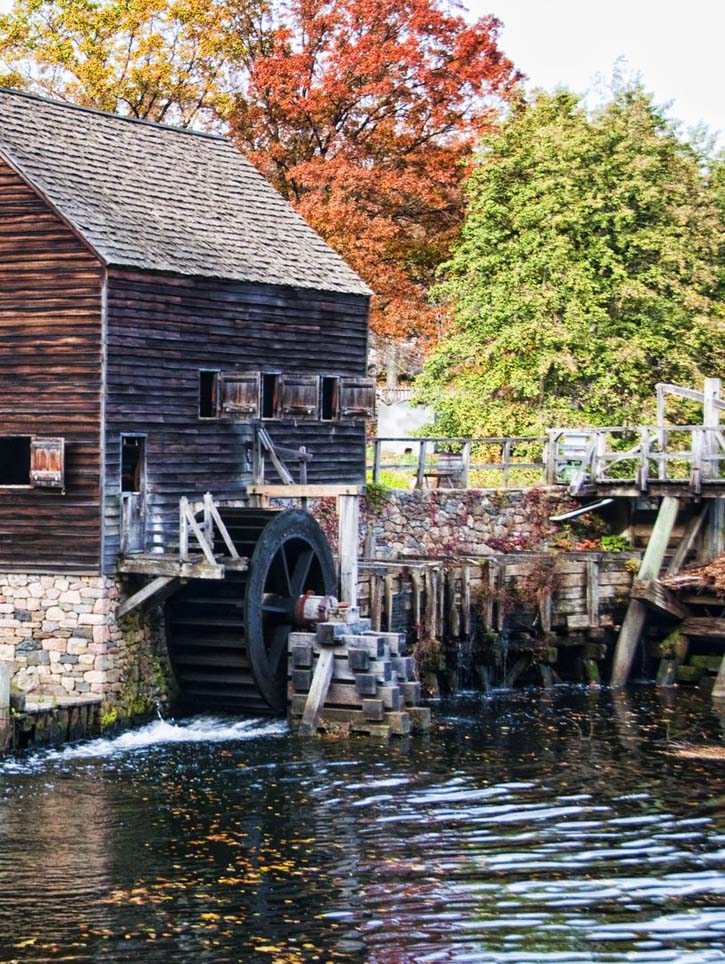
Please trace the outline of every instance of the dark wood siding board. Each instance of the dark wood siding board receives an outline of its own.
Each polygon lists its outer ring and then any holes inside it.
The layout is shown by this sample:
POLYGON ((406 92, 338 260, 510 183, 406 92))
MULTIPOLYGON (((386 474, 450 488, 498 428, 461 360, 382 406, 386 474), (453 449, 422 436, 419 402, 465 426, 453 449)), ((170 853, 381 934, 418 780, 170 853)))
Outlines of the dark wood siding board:
POLYGON ((0 571, 67 572, 99 572, 101 504, 100 493, 101 292, 103 268, 94 255, 10 167, 0 160, 0 362, 0 425, 2 434, 58 436, 66 439, 66 495, 52 489, 0 489, 0 571))
MULTIPOLYGON (((296 289, 185 278, 111 269, 108 282, 107 345, 105 555, 107 572, 113 570, 119 547, 120 490, 120 435, 131 432, 147 434, 147 514, 150 544, 172 543, 178 529, 178 499, 183 495, 200 499, 207 490, 220 499, 239 499, 251 477, 244 460, 253 437, 250 421, 198 419, 199 369, 233 372, 270 371, 358 376, 366 373, 368 298, 296 289)), ((276 421, 264 422, 275 442, 290 448, 305 444, 314 454, 307 471, 309 482, 361 482, 364 476, 364 428, 363 424, 276 421)), ((277 481, 270 465, 269 481, 277 481)), ((289 464, 296 478, 298 465, 289 464)))

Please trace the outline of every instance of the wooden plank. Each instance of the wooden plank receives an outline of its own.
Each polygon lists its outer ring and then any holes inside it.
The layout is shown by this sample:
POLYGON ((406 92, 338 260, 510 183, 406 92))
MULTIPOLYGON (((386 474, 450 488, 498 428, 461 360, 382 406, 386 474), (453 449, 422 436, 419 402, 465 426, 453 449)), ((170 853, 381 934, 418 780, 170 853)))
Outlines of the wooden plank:
POLYGON ((725 619, 721 618, 707 617, 691 616, 683 620, 681 627, 681 632, 689 636, 713 638, 721 638, 725 643, 725 619))
POLYGON ((599 627, 600 610, 599 561, 598 557, 593 559, 588 559, 586 563, 586 590, 587 612, 589 623, 589 627, 594 628, 599 627))
POLYGON ((126 574, 132 574, 152 576, 172 576, 180 578, 192 578, 221 580, 225 578, 225 568, 222 564, 209 565, 203 557, 192 558, 186 562, 176 556, 148 554, 150 555, 123 557, 118 561, 118 572, 126 574))
POLYGON ((632 583, 631 598, 642 601, 652 608, 681 620, 689 616, 689 610, 671 590, 664 586, 657 580, 643 580, 637 579, 632 583))
MULTIPOLYGON (((636 599, 631 599, 619 635, 616 646, 611 681, 613 686, 623 686, 628 678, 645 621, 647 612, 645 604, 636 599)), ((662 500, 652 534, 641 563, 637 578, 643 581, 655 579, 659 574, 667 549, 672 529, 675 523, 680 503, 678 499, 668 496, 662 500)))
POLYGON ((329 648, 322 651, 318 660, 306 702, 299 730, 301 735, 314 735, 317 731, 321 711, 328 693, 334 668, 335 654, 333 649, 329 648))
POLYGON ((180 585, 180 581, 177 577, 169 576, 159 576, 143 587, 118 606, 116 613, 116 618, 122 618, 139 607, 152 602, 158 604, 166 599, 180 585))
POLYGON ((703 508, 690 519, 686 527, 683 535, 671 560, 667 569, 667 575, 673 575, 679 572, 685 562, 687 557, 695 542, 708 515, 709 508, 706 504, 703 508))
POLYGON ((285 485, 267 484, 254 484, 248 485, 246 490, 248 494, 270 498, 322 498, 348 496, 358 496, 363 493, 364 487, 359 485, 314 484, 310 483, 306 485, 294 484, 285 485))

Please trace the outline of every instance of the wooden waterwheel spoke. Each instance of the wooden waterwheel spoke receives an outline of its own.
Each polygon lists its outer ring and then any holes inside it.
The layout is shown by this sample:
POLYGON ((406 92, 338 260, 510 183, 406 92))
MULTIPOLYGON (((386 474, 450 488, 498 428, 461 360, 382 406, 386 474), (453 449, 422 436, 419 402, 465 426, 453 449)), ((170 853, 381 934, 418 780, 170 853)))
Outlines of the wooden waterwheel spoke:
POLYGON ((280 665, 286 656, 288 635, 290 629, 289 625, 282 624, 275 627, 272 633, 268 651, 270 670, 273 677, 277 675, 280 669, 280 665))
POLYGON ((284 576, 286 581, 287 589, 288 596, 294 596, 294 594, 290 572, 289 563, 287 556, 287 548, 285 544, 280 547, 279 556, 281 557, 284 576))
POLYGON ((314 550, 310 547, 305 547, 298 555, 291 577, 292 596, 296 598, 302 595, 307 589, 307 582, 314 557, 314 550))

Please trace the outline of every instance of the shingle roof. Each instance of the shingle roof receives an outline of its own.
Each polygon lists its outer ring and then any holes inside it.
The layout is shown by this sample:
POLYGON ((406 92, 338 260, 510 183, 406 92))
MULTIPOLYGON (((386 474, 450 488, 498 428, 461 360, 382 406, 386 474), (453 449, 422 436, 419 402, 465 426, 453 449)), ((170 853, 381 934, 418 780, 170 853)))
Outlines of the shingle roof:
POLYGON ((367 286, 228 141, 221 137, 141 122, 0 88, 0 151, 96 251, 108 265, 227 279, 369 295, 367 286))

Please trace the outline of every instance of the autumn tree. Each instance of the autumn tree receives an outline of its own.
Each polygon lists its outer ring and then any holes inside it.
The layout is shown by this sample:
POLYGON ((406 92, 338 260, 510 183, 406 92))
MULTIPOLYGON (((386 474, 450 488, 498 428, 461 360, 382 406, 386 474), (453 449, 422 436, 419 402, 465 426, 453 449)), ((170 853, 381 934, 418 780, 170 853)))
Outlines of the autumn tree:
POLYGON ((248 51, 244 45, 255 42, 261 7, 256 0, 16 0, 11 12, 0 18, 0 85, 17 87, 136 118, 182 125, 219 123, 215 108, 219 95, 237 82, 238 65, 248 51))
POLYGON ((437 296, 452 311, 452 328, 428 362, 420 383, 421 397, 435 407, 438 429, 445 434, 498 435, 537 432, 549 425, 637 423, 653 416, 654 386, 659 381, 698 385, 704 376, 722 375, 725 366, 725 310, 721 272, 725 238, 722 167, 708 170, 708 158, 683 137, 639 86, 618 90, 607 105, 590 114, 573 93, 540 94, 530 106, 522 106, 483 139, 478 164, 468 183, 468 209, 461 239, 443 273, 437 296))
POLYGON ((12 13, 0 18, 0 82, 144 119, 230 129, 238 145, 310 223, 349 261, 374 289, 373 329, 382 339, 434 337, 440 315, 426 296, 436 268, 448 255, 462 218, 462 183, 475 141, 494 122, 499 108, 515 88, 519 76, 497 46, 498 21, 488 16, 471 24, 446 0, 141 0, 16 0, 12 13))
POLYGON ((404 338, 435 335, 438 314, 426 297, 437 264, 446 257, 460 224, 462 209, 461 185, 474 140, 491 125, 503 100, 511 94, 518 76, 497 45, 498 22, 490 16, 469 25, 460 14, 438 0, 293 0, 270 9, 266 38, 246 61, 246 81, 228 114, 237 143, 298 210, 367 281, 374 290, 373 329, 381 338, 404 338))

